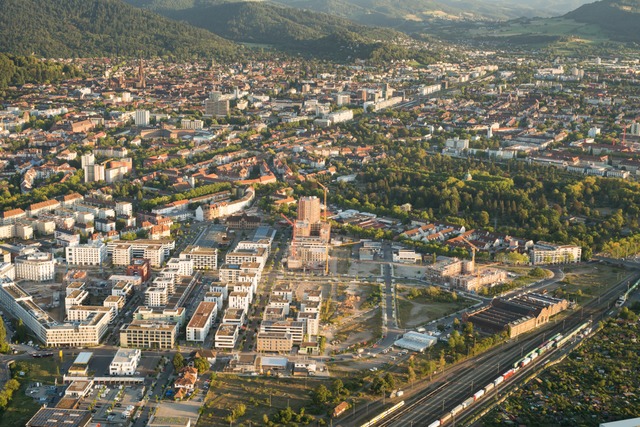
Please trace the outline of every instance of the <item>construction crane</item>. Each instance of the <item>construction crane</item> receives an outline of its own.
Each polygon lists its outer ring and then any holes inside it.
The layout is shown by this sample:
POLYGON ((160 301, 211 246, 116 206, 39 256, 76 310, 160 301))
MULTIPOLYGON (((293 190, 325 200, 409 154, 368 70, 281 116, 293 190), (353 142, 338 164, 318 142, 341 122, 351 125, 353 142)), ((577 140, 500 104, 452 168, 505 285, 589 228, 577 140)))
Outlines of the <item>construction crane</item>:
POLYGON ((295 259, 297 258, 296 247, 295 243, 296 233, 296 227, 293 221, 292 221, 286 216, 283 213, 279 214, 283 217, 286 222, 292 226, 292 230, 291 253, 292 257, 295 259))
POLYGON ((460 235, 460 239, 464 242, 471 247, 472 253, 472 262, 475 269, 475 254, 479 249, 472 243, 464 237, 460 235))
POLYGON ((327 187, 318 181, 315 182, 324 190, 324 220, 326 223, 327 219, 327 212, 328 208, 327 203, 327 195, 328 191, 327 187))

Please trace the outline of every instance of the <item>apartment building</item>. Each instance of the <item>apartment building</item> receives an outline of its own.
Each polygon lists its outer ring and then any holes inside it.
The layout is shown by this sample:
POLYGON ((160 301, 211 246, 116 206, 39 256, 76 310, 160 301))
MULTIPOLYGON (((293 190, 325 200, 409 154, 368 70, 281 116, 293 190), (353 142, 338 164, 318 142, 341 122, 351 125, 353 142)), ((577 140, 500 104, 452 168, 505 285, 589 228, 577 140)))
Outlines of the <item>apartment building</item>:
POLYGON ((277 333, 286 333, 290 334, 292 338, 294 343, 301 343, 305 334, 305 324, 304 322, 289 320, 283 321, 263 321, 260 326, 260 332, 277 333))
POLYGON ((180 253, 180 259, 193 260, 193 268, 199 270, 215 270, 218 266, 217 258, 218 256, 218 252, 216 248, 211 248, 189 245, 180 253))
POLYGON ((114 247, 112 253, 112 264, 115 266, 129 266, 133 258, 132 245, 124 243, 126 244, 120 244, 114 247))
POLYGON ((198 306, 186 329, 187 341, 204 342, 215 320, 217 309, 215 302, 201 302, 198 306))
POLYGON ((65 313, 68 317, 70 307, 81 305, 84 300, 88 298, 89 294, 86 290, 76 290, 73 291, 65 297, 65 313))
POLYGON ((71 265, 94 266, 101 266, 107 259, 107 247, 102 243, 98 243, 96 244, 87 244, 68 247, 65 248, 66 254, 66 262, 71 265))
POLYGON ((258 352, 275 353, 282 353, 286 354, 290 353, 293 347, 293 340, 291 334, 282 332, 259 332, 256 339, 257 345, 256 349, 258 352))
POLYGON ((169 295, 168 288, 164 287, 150 287, 145 290, 145 305, 149 307, 163 307, 167 305, 169 295))
POLYGON ((162 322, 173 323, 177 323, 180 329, 186 322, 186 311, 184 307, 170 308, 165 308, 161 309, 144 306, 140 306, 133 312, 133 320, 141 320, 162 322))
POLYGON ((51 253, 36 252, 36 253, 16 257, 15 262, 15 274, 18 279, 23 279, 40 282, 53 280, 55 275, 55 261, 51 253))
POLYGON ((141 349, 131 349, 119 348, 109 366, 109 374, 112 376, 130 376, 134 375, 141 359, 141 349))
POLYGON ((535 244, 533 249, 531 252, 531 261, 533 265, 546 264, 556 264, 577 263, 581 261, 581 254, 582 250, 580 246, 568 245, 558 245, 540 241, 535 244))
POLYGON ((216 332, 215 337, 215 348, 228 349, 234 349, 236 345, 238 338, 240 326, 234 324, 222 323, 216 332))
POLYGON ((133 320, 131 323, 123 325, 120 330, 120 345, 125 348, 136 348, 155 349, 160 350, 173 348, 178 334, 178 327, 177 323, 173 323, 145 320, 133 320))

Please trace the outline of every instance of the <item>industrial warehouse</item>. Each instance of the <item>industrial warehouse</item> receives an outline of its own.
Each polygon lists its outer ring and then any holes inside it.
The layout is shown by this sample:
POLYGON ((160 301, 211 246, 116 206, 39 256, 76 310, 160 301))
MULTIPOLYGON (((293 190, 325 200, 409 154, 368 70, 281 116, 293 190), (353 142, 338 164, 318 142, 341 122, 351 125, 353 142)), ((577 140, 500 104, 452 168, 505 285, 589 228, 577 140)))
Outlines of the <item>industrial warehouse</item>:
POLYGON ((497 332, 506 330, 511 338, 527 332, 549 321, 551 317, 568 308, 568 300, 554 298, 546 295, 531 293, 507 299, 497 298, 492 301, 490 305, 463 315, 463 320, 472 322, 477 327, 482 330, 497 332))

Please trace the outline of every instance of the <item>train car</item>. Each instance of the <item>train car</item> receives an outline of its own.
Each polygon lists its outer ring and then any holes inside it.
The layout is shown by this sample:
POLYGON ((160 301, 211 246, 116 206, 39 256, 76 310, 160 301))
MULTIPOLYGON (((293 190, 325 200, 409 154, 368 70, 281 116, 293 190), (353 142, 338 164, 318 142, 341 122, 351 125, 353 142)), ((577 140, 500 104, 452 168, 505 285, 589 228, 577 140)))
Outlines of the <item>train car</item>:
POLYGON ((495 384, 492 382, 488 384, 484 387, 485 394, 487 394, 492 390, 495 388, 495 384))
POLYGON ((462 404, 458 405, 451 410, 451 413, 452 417, 456 416, 457 414, 461 412, 464 408, 462 404))
POLYGON ((563 335, 561 334, 557 334, 556 338, 553 340, 555 348, 556 347, 558 347, 558 343, 563 339, 563 335))
POLYGON ((550 338, 549 342, 555 344, 562 336, 562 334, 558 333, 550 338))
POLYGON ((493 381, 494 386, 496 386, 496 387, 503 382, 504 382, 504 377, 505 376, 501 375, 493 381))
POLYGON ((451 420, 452 416, 450 412, 448 413, 447 413, 440 418, 440 425, 444 425, 451 420))
POLYGON ((485 391, 483 388, 475 393, 473 397, 474 401, 476 401, 482 397, 485 393, 485 391))
POLYGON ((530 362, 531 364, 532 359, 529 357, 527 357, 523 359, 522 360, 520 363, 520 367, 522 367, 527 366, 530 362))
POLYGON ((509 379, 511 377, 516 373, 516 371, 515 369, 511 369, 507 371, 503 374, 503 376, 505 381, 509 379))
POLYGON ((441 423, 441 421, 439 420, 437 420, 428 425, 428 427, 440 427, 441 423))
POLYGON ((474 397, 471 397, 467 399, 462 403, 463 408, 465 409, 473 404, 475 401, 474 397))

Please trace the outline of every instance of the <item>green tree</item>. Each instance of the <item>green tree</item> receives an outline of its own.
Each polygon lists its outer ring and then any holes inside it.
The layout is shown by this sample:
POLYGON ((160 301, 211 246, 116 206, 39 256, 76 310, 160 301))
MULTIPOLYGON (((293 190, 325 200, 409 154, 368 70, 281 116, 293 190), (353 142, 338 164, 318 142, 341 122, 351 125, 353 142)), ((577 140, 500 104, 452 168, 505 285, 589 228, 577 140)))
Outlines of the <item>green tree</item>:
POLYGON ((5 324, 4 323, 2 319, 0 317, 0 352, 3 353, 7 353, 10 351, 10 347, 7 341, 5 324))
POLYGON ((331 398, 331 394, 330 392, 324 384, 320 384, 313 390, 312 397, 313 402, 320 405, 324 404, 331 398))
POLYGON ((174 357, 173 360, 173 365, 176 371, 178 371, 184 367, 184 358, 180 352, 177 352, 174 357))
POLYGON ((204 358, 196 358, 194 361, 194 366, 198 371, 199 374, 202 374, 206 372, 210 369, 210 364, 208 360, 204 358))

